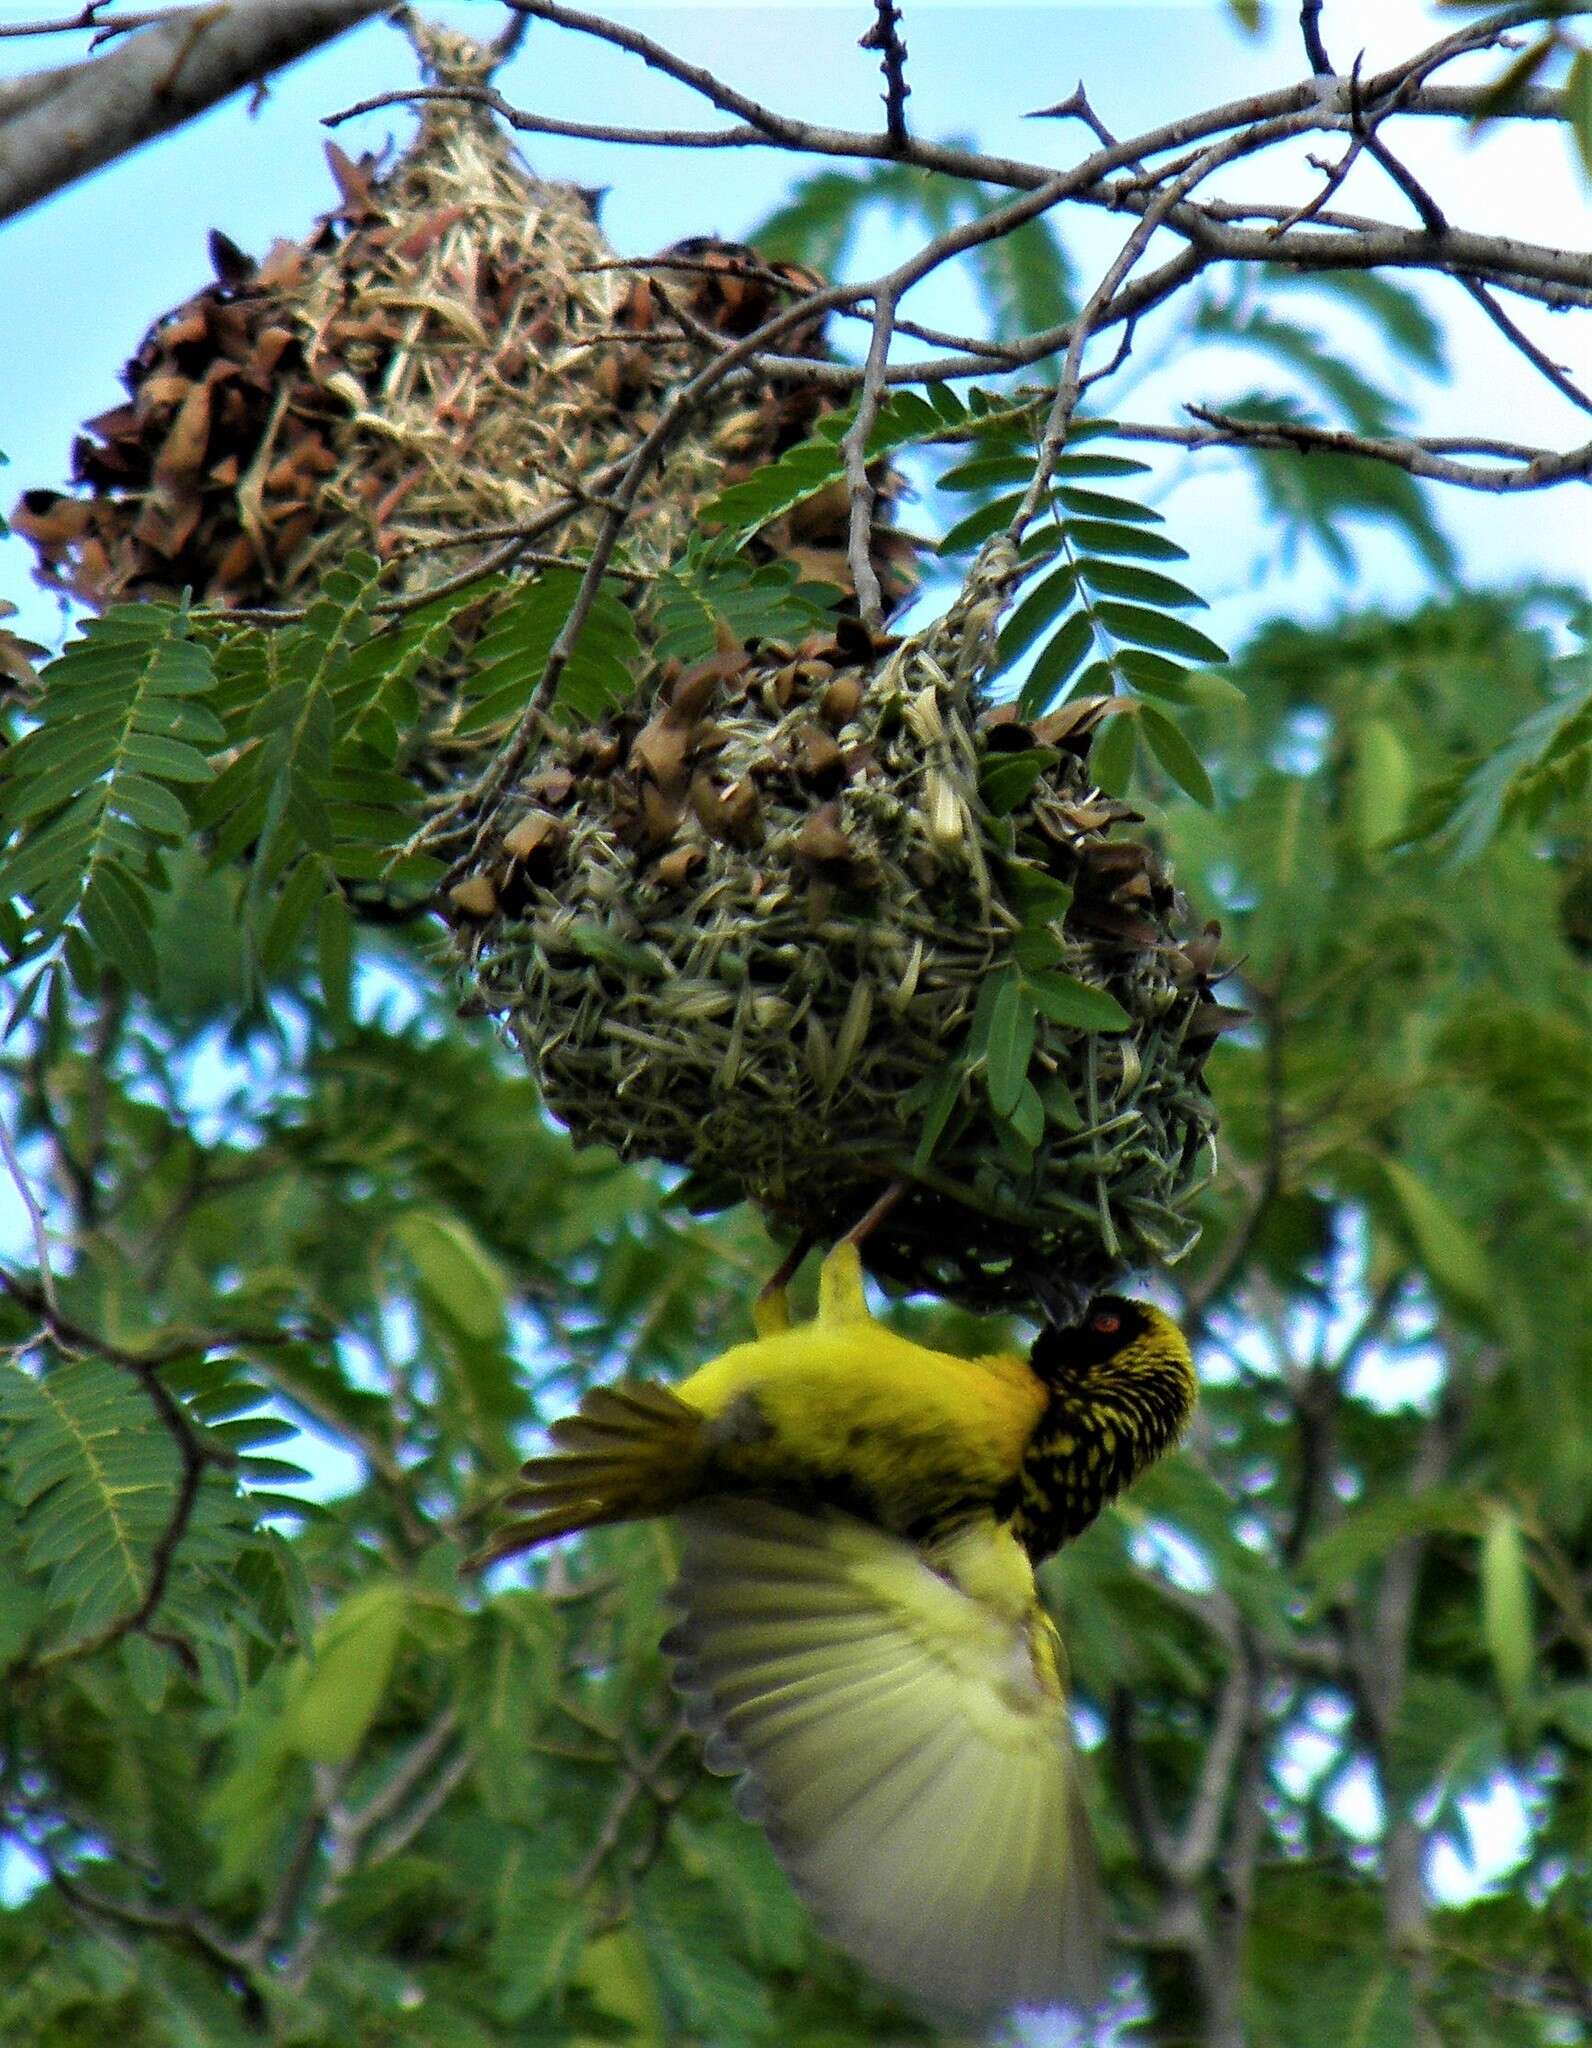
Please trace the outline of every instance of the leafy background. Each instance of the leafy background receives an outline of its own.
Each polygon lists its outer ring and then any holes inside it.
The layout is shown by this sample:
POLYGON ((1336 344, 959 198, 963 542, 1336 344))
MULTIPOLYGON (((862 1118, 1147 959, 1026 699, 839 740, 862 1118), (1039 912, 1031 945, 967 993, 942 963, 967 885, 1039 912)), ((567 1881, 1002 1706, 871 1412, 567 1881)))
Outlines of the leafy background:
MULTIPOLYGON (((0 1328, 0 1807, 10 1844, 0 1934, 0 2040, 57 2048, 116 2037, 138 2045, 860 2042, 935 2038, 818 1940, 756 1834, 737 1821, 678 1726, 655 1643, 669 1544, 660 1530, 601 1532, 531 1573, 461 1577, 489 1493, 593 1376, 684 1370, 743 1328, 746 1297, 777 1255, 746 1215, 691 1219, 657 1177, 570 1147, 539 1115, 531 1082, 458 1002, 431 922, 401 757, 410 676, 445 613, 381 623, 372 565, 350 560, 301 626, 273 638, 153 607, 122 610, 70 641, 4 758, 4 866, 17 1017, 3 1049, 8 1131, 49 1208, 50 1268, 19 1217, 0 1328)), ((1226 1147, 1196 1256, 1154 1284, 1197 1336, 1206 1395, 1196 1437, 1045 1575, 1071 1654, 1093 1813, 1114 1916, 1118 2034, 1159 2044, 1570 2043, 1592 2011, 1586 1849, 1592 1735, 1585 956, 1592 945, 1592 861, 1583 826, 1592 719, 1575 593, 1466 575, 1431 496, 1334 463, 1253 462, 1254 557, 1327 561, 1350 593, 1362 550, 1395 535, 1431 583, 1421 604, 1248 629, 1221 665, 1195 595, 1229 578, 1177 467, 1096 425, 1059 484, 1049 541, 1006 628, 1007 687, 1039 699, 1110 678, 1134 704, 1107 772, 1135 793, 1195 902, 1222 918, 1252 1023, 1212 1055, 1226 1147)), ((1417 378, 1442 387, 1445 331, 1401 289, 1270 285, 1190 301, 1154 359, 1242 347, 1259 391, 1339 423, 1395 423, 1417 378), (1370 324, 1389 365, 1348 357, 1343 320, 1370 324)), ((953 577, 1029 461, 1020 420, 932 394, 889 411, 953 577)), ((933 223, 940 205, 891 174, 797 181, 769 229, 781 253, 833 263, 847 241, 933 223)), ((719 612, 750 628, 805 598, 704 544, 660 596, 671 632, 719 612)), ((968 283, 995 333, 1068 301, 1068 252, 1034 232, 968 283)), ((533 683, 569 593, 553 578, 518 593, 475 685, 483 702, 533 683)), ((630 616, 616 603, 565 689, 631 687, 630 616)), ((721 511, 724 536, 834 469, 821 446, 721 511)), ((918 1301, 902 1319, 939 1342, 971 1342, 965 1319, 918 1301)))

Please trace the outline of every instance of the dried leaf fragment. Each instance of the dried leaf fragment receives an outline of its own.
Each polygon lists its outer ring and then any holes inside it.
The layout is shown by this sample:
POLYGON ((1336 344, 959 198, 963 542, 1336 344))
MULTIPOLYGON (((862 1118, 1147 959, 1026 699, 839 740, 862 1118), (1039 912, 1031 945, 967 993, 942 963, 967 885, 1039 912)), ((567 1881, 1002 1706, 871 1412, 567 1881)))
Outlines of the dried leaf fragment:
POLYGON ((798 860, 815 865, 834 863, 850 863, 855 855, 852 842, 841 826, 838 803, 830 802, 823 805, 808 818, 797 835, 794 850, 798 860))
POLYGON ((498 906, 497 890, 489 877, 477 874, 465 878, 451 887, 448 893, 450 901, 458 912, 468 918, 483 921, 493 916, 498 906))
POLYGON ((504 849, 516 860, 528 862, 544 848, 551 852, 563 836, 564 830, 559 821, 545 812, 531 812, 521 819, 503 836, 504 849))

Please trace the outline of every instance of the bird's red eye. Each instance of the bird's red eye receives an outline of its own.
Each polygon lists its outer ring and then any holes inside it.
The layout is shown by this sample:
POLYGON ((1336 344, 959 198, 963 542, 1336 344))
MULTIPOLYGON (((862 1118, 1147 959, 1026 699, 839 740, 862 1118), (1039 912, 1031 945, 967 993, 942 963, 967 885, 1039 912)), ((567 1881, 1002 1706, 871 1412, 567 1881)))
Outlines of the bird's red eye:
POLYGON ((1121 1329, 1121 1317, 1112 1311, 1101 1311, 1092 1316, 1092 1329, 1103 1335, 1114 1335, 1121 1329))

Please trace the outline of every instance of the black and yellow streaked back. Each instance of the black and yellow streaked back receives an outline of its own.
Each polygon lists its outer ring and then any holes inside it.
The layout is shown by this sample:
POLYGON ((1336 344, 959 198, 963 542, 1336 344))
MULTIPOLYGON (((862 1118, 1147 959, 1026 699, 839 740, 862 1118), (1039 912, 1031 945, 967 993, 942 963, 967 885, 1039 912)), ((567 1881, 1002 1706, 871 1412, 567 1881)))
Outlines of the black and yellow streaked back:
POLYGON ((1077 1327, 1043 1330, 1030 1353, 1030 1368, 1046 1389, 1046 1405, 1031 1436, 1009 1498, 1013 1532, 1036 1562, 1086 1528, 1136 1476, 1178 1440, 1191 1416, 1198 1392, 1188 1344, 1172 1320, 1148 1303, 1102 1295, 1077 1327))

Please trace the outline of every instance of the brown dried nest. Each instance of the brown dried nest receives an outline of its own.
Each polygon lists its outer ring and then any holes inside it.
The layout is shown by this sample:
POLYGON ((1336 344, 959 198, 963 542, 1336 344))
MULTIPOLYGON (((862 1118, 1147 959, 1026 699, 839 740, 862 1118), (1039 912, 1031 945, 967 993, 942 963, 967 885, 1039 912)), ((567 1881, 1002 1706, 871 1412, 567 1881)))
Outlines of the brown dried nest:
MULTIPOLYGON (((387 171, 328 149, 341 197, 304 242, 279 241, 259 264, 218 234, 210 238, 216 280, 155 323, 122 374, 128 400, 88 422, 72 453, 76 495, 38 488, 24 493, 14 523, 35 545, 41 578, 95 606, 192 590, 201 601, 248 607, 298 604, 356 547, 393 562, 392 589, 418 595, 461 569, 460 535, 550 521, 536 549, 575 557, 589 549, 598 515, 591 500, 654 424, 668 395, 709 360, 714 337, 739 338, 819 280, 794 266, 764 266, 750 249, 704 240, 680 244, 652 277, 618 264, 582 191, 532 178, 488 113, 470 102, 427 101, 418 138, 387 171)), ((684 427, 641 496, 625 542, 629 566, 651 570, 678 553, 705 498, 803 438, 828 403, 813 386, 767 384, 715 395, 684 427)), ((804 573, 847 588, 844 503, 824 502, 764 533, 760 548, 797 559, 804 573)), ((429 674, 425 748, 448 753, 451 774, 485 743, 450 736, 454 675, 474 638, 467 629, 449 670, 429 674)), ((492 55, 450 30, 414 28, 429 74, 450 83, 486 78, 492 55)), ((910 589, 912 544, 880 524, 876 563, 891 599, 910 589)), ((820 358, 825 352, 821 318, 787 334, 781 350, 820 358)))
POLYGON ((979 708, 975 686, 1006 565, 992 550, 991 565, 938 626, 911 641, 874 640, 853 621, 795 647, 770 644, 659 673, 651 698, 587 731, 549 734, 527 774, 505 794, 452 905, 482 1007, 503 1020, 575 1137, 692 1169, 709 1204, 749 1197, 780 1225, 837 1236, 898 1178, 906 1190, 863 1247, 876 1271, 979 1307, 1072 1306, 1128 1266, 1180 1256, 1194 1238, 1186 1207, 1204 1176, 1215 1117, 1200 1068, 1228 1013, 1210 998, 1216 927, 1193 935, 1163 864, 1146 844, 1117 835, 1139 815, 1091 786, 1086 758, 1109 700, 1079 701, 1028 727, 1009 706, 979 708), (1029 1073, 1045 1106, 1044 1131, 1031 1151, 998 1125, 967 1041, 982 987, 1037 944, 1054 968, 1115 997, 1132 1020, 1126 1032, 1085 1031, 1041 1017, 1029 1073), (961 1064, 956 1107, 929 1162, 917 1164, 927 1091, 961 1064), (1030 791, 1003 817, 990 808, 991 771, 1021 755, 1039 771, 1030 791), (1035 877, 1072 890, 1064 921, 1034 923, 1035 877))

